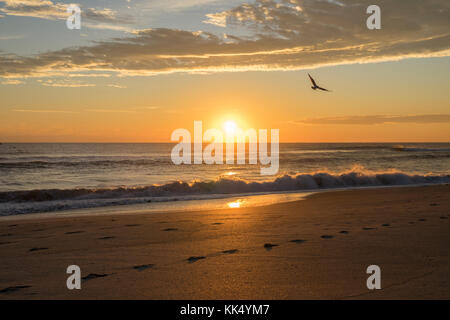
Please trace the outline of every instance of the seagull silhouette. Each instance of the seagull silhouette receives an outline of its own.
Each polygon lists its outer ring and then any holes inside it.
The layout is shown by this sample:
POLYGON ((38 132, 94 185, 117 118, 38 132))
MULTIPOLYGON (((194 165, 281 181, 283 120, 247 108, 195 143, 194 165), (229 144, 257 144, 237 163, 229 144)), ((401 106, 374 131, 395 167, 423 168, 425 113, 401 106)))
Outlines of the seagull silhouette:
POLYGON ((315 81, 308 72, 308 75, 313 85, 311 88, 314 90, 318 90, 317 89, 324 91, 331 92, 330 90, 323 88, 317 85, 315 81))

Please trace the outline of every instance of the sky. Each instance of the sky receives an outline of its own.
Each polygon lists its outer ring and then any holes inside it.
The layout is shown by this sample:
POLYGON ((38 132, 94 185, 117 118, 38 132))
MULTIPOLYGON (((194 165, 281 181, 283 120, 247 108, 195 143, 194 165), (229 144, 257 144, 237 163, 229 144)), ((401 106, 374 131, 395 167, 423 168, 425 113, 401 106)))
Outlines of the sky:
POLYGON ((446 0, 379 0, 257 0, 244 2, 240 0, 96 0, 75 2, 81 7, 81 30, 69 30, 66 25, 68 2, 48 0, 0 0, 0 142, 168 142, 174 129, 185 128, 193 132, 193 121, 202 120, 204 128, 221 128, 226 121, 234 121, 243 129, 280 129, 280 142, 450 142, 450 3, 446 0), (368 30, 366 23, 368 6, 376 3, 381 9, 381 30, 368 30), (324 87, 330 89, 331 93, 312 91, 308 72, 324 87))

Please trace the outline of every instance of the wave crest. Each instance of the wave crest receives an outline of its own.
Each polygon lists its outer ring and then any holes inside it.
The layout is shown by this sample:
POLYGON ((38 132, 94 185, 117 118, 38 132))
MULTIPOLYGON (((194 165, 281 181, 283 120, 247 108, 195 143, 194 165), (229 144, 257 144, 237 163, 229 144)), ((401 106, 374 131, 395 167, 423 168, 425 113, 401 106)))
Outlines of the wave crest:
POLYGON ((255 182, 234 178, 220 178, 214 181, 197 181, 189 182, 178 181, 162 185, 155 185, 144 187, 124 187, 97 189, 84 188, 63 190, 59 189, 4 192, 0 192, 0 203, 11 202, 39 202, 61 200, 123 199, 132 198, 145 198, 193 195, 228 194, 259 193, 263 192, 304 191, 326 189, 356 187, 405 185, 450 183, 450 175, 417 175, 396 171, 377 172, 366 170, 361 167, 356 167, 350 170, 338 173, 323 171, 312 173, 301 173, 293 175, 284 175, 269 181, 255 182))

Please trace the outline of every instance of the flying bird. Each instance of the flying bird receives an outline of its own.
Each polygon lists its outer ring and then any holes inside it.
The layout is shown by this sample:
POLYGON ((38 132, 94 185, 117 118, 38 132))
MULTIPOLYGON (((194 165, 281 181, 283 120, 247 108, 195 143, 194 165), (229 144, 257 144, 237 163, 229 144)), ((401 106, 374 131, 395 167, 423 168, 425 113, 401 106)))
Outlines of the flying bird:
POLYGON ((331 92, 330 90, 323 88, 317 85, 315 81, 308 72, 308 75, 313 85, 311 88, 314 90, 319 90, 317 89, 324 91, 331 92))

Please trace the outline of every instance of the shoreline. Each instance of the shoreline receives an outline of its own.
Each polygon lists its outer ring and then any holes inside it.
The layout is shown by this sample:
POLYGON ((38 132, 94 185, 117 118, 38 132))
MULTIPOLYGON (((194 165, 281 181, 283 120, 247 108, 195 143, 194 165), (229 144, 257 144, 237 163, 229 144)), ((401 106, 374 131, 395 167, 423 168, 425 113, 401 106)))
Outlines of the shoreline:
POLYGON ((204 211, 228 209, 227 203, 241 199, 261 198, 275 196, 280 198, 270 202, 262 200, 249 203, 244 202, 241 208, 256 207, 263 207, 283 203, 301 201, 316 194, 376 189, 409 188, 417 188, 431 186, 446 186, 450 185, 449 183, 435 183, 431 184, 397 185, 388 186, 384 185, 380 186, 346 187, 338 188, 331 188, 315 189, 296 191, 286 191, 259 193, 229 194, 223 194, 211 195, 211 198, 206 197, 202 199, 195 198, 191 199, 161 201, 157 201, 150 203, 143 203, 109 206, 92 207, 84 208, 45 212, 41 212, 0 216, 0 223, 3 221, 21 221, 31 219, 70 218, 93 216, 108 216, 130 214, 175 213, 197 211, 204 211), (208 201, 216 201, 219 203, 214 206, 190 205, 197 203, 205 204, 208 201), (293 196, 285 200, 281 199, 282 196, 293 196), (186 205, 187 209, 179 208, 186 205), (149 208, 149 206, 156 206, 156 208, 149 208), (160 210, 158 206, 164 206, 160 210))
POLYGON ((16 222, 0 221, 0 243, 2 263, 0 267, 0 299, 233 299, 447 299, 450 295, 450 279, 449 274, 450 212, 449 185, 433 185, 422 187, 366 189, 315 194, 302 201, 283 203, 262 207, 166 213, 87 216, 65 219, 54 218, 25 220, 16 222), (379 265, 382 270, 382 290, 369 291, 366 286, 366 268, 371 265, 379 265), (79 264, 83 278, 81 290, 70 291, 65 286, 67 278, 66 267, 79 264))

